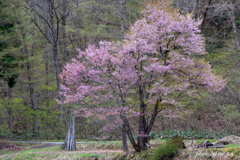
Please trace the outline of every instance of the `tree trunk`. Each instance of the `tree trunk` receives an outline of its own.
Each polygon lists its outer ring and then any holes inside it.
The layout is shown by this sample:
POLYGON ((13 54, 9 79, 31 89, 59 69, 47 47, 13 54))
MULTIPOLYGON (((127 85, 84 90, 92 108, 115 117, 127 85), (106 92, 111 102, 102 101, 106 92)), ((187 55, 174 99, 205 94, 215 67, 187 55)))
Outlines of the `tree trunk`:
MULTIPOLYGON (((34 11, 38 17, 42 19, 45 25, 45 31, 43 31, 40 22, 33 19, 32 20, 32 21, 39 30, 41 33, 51 45, 51 51, 53 52, 54 62, 55 72, 57 87, 57 98, 60 102, 62 99, 60 93, 60 80, 58 76, 60 72, 60 65, 58 52, 59 32, 59 26, 62 19, 62 17, 59 17, 59 11, 56 9, 59 7, 55 7, 57 2, 54 0, 48 0, 42 5, 44 6, 39 6, 40 3, 35 3, 31 1, 26 1, 27 5, 28 4, 32 11, 34 11), (42 13, 41 13, 37 10, 41 9, 42 13), (36 9, 36 5, 37 7, 39 9, 36 9), (44 34, 47 33, 50 32, 49 34, 44 34)), ((63 118, 62 113, 62 109, 63 109, 61 104, 58 104, 59 110, 59 117, 60 125, 58 126, 62 127, 62 120, 63 118)), ((49 61, 49 66, 48 70, 49 72, 49 76, 51 76, 50 71, 51 73, 51 64, 49 61)))
POLYGON ((65 64, 67 61, 68 56, 67 52, 66 41, 66 36, 67 38, 66 33, 65 27, 66 25, 67 9, 68 0, 62 0, 62 7, 63 11, 62 20, 62 38, 63 54, 63 59, 65 64))
POLYGON ((127 125, 123 124, 122 125, 122 139, 123 147, 123 151, 128 151, 127 139, 126 132, 126 128, 125 130, 126 127, 125 126, 127 125))
POLYGON ((230 1, 231 6, 228 8, 228 13, 231 20, 234 33, 236 41, 236 43, 239 55, 240 57, 240 46, 238 34, 236 25, 236 21, 235 17, 234 12, 232 1, 230 1))
POLYGON ((148 149, 148 145, 147 147, 148 141, 148 137, 143 135, 139 135, 138 138, 138 146, 139 146, 141 151, 144 151, 148 149))
POLYGON ((62 149, 64 149, 70 151, 76 150, 76 146, 75 131, 75 116, 73 112, 71 115, 72 121, 68 131, 68 133, 66 137, 65 141, 61 148, 62 149))
MULTIPOLYGON (((54 13, 55 8, 54 7, 54 0, 51 0, 49 4, 49 15, 51 28, 52 34, 52 48, 54 56, 55 75, 56 76, 57 88, 57 97, 60 102, 62 99, 60 93, 60 80, 58 76, 60 72, 60 68, 58 52, 58 43, 59 37, 58 33, 59 29, 59 21, 56 25, 56 27, 55 28, 54 21, 54 16, 58 17, 54 13)), ((60 104, 58 104, 59 109, 59 113, 60 127, 62 126, 62 121, 63 117, 62 112, 62 105, 60 104)))
POLYGON ((29 74, 28 77, 29 84, 29 88, 31 103, 32 108, 33 112, 33 130, 34 136, 37 135, 38 131, 38 127, 37 112, 35 99, 34 96, 35 98, 34 93, 34 88, 32 83, 32 79, 30 73, 31 75, 30 70, 30 65, 28 61, 27 68, 29 74))
POLYGON ((29 51, 26 47, 25 50, 27 62, 26 65, 28 81, 29 92, 30 96, 29 94, 30 97, 29 97, 31 101, 31 106, 33 113, 33 131, 34 135, 32 136, 36 136, 38 134, 38 130, 39 126, 38 128, 37 112, 36 101, 35 102, 34 87, 32 81, 32 70, 30 60, 31 57, 33 57, 33 51, 34 49, 32 45, 32 49, 29 51))
POLYGON ((121 24, 121 38, 123 41, 124 37, 124 30, 125 32, 124 25, 124 1, 122 0, 119 1, 120 6, 120 10, 121 24))
MULTIPOLYGON (((140 148, 140 150, 147 150, 147 144, 146 146, 147 141, 147 137, 148 135, 146 133, 147 128, 146 119, 145 114, 146 116, 146 104, 144 103, 144 99, 146 98, 144 94, 144 84, 142 84, 142 79, 140 75, 139 80, 139 98, 141 99, 139 99, 141 103, 140 104, 140 109, 139 122, 138 126, 139 126, 138 136, 137 143, 140 148)), ((140 64, 140 70, 142 70, 142 61, 140 64)))
POLYGON ((141 151, 139 147, 136 143, 133 137, 130 127, 129 123, 124 112, 120 113, 120 118, 122 119, 124 124, 125 124, 125 129, 131 144, 132 144, 133 147, 135 151, 139 152, 140 151, 141 151))
MULTIPOLYGON (((46 86, 50 86, 50 80, 51 70, 51 66, 50 66, 51 64, 49 55, 51 54, 49 50, 48 42, 46 39, 45 46, 44 58, 45 62, 45 72, 46 76, 45 83, 46 86)), ((47 99, 48 99, 49 99, 50 95, 49 96, 49 91, 47 88, 45 91, 47 99)), ((45 34, 48 35, 49 33, 46 23, 45 25, 45 34)), ((48 101, 50 100, 46 100, 48 101)))
MULTIPOLYGON (((33 121, 34 125, 33 123, 33 130, 34 136, 38 134, 38 127, 37 112, 35 98, 34 99, 35 95, 34 97, 34 91, 33 84, 31 84, 31 81, 29 85, 30 92, 31 106, 32 104, 33 116, 34 120, 33 121)), ((31 79, 32 78, 28 79, 31 80, 31 79)))
MULTIPOLYGON (((125 32, 124 27, 124 2, 125 1, 121 0, 119 2, 120 11, 121 23, 121 40, 125 39, 124 38, 124 30, 125 32)), ((123 151, 128 151, 127 140, 126 134, 127 134, 126 130, 126 126, 123 122, 122 129, 122 137, 123 151)))
POLYGON ((145 112, 145 107, 143 103, 141 106, 141 115, 139 117, 139 124, 138 124, 139 126, 138 139, 137 143, 141 150, 147 150, 147 144, 146 146, 147 141, 147 137, 145 127, 146 129, 146 125, 145 112))
MULTIPOLYGON (((8 107, 6 107, 8 115, 8 117, 9 117, 7 121, 9 126, 9 128, 12 132, 13 131, 13 127, 11 121, 12 123, 12 109, 9 105, 5 105, 8 107)), ((7 85, 8 87, 8 103, 11 103, 11 89, 9 85, 7 85)))
POLYGON ((207 15, 208 10, 211 3, 211 0, 208 1, 208 7, 207 5, 206 9, 204 13, 203 20, 201 26, 201 33, 204 34, 205 32, 205 23, 207 15))
POLYGON ((151 130, 153 126, 157 115, 160 111, 158 111, 159 100, 158 99, 154 107, 154 111, 153 111, 151 119, 149 123, 150 124, 147 124, 146 119, 146 117, 144 116, 146 112, 145 111, 146 107, 144 103, 142 103, 140 108, 141 110, 141 115, 139 117, 139 130, 138 141, 138 145, 140 149, 140 151, 143 150, 147 150, 149 147, 148 137, 151 130))
POLYGON ((196 16, 196 6, 197 0, 193 0, 193 4, 194 2, 193 6, 193 10, 194 18, 198 18, 196 16))
MULTIPOLYGON (((60 80, 58 76, 60 72, 60 68, 59 64, 58 55, 57 45, 56 43, 53 47, 54 56, 55 72, 56 79, 57 83, 57 96, 58 100, 62 101, 60 100, 62 100, 60 93, 60 80)), ((60 114, 59 112, 60 125, 61 127, 63 117, 62 113, 63 109, 61 104, 58 104, 59 110, 60 114)))
MULTIPOLYGON (((77 24, 77 28, 80 29, 81 29, 81 22, 80 18, 81 14, 80 16, 79 12, 77 12, 77 17, 75 18, 77 18, 76 22, 77 24)), ((78 48, 83 49, 85 48, 82 46, 81 40, 81 36, 82 35, 78 34, 77 45, 78 48)), ((79 0, 76 0, 76 6, 79 7, 79 0)))

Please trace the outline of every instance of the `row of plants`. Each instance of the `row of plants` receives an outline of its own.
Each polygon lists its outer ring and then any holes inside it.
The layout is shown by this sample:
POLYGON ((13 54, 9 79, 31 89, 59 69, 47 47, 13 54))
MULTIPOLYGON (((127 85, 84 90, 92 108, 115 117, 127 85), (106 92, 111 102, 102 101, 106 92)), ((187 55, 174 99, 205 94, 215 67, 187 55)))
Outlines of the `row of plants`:
MULTIPOLYGON (((170 130, 172 129, 167 129, 165 130, 160 132, 154 131, 151 132, 149 136, 150 136, 150 139, 156 139, 160 138, 163 139, 168 138, 181 137, 185 139, 219 139, 229 135, 229 133, 223 131, 214 133, 215 132, 211 132, 199 130, 190 130, 192 129, 186 130, 181 129, 175 130, 177 129, 170 130)), ((13 134, 9 129, 9 132, 6 128, 2 127, 0 130, 0 139, 5 139, 24 140, 34 139, 45 140, 60 140, 60 139, 64 140, 65 137, 64 134, 55 133, 34 135, 34 133, 26 131, 27 130, 20 130, 17 132, 22 134, 13 134)), ((93 136, 95 135, 82 138, 83 135, 79 135, 79 136, 76 134, 77 139, 99 140, 97 136, 93 136)), ((109 137, 104 140, 121 140, 121 139, 120 135, 117 139, 109 137)), ((134 135, 135 139, 138 135, 134 135)))
POLYGON ((223 131, 221 132, 213 132, 198 130, 191 130, 193 129, 185 130, 181 129, 175 130, 177 129, 169 130, 171 129, 167 129, 165 130, 160 132, 152 131, 150 134, 150 139, 164 138, 168 138, 181 137, 185 139, 217 139, 222 138, 229 135, 229 134, 223 131))
POLYGON ((62 140, 66 137, 62 134, 57 133, 43 134, 38 134, 31 132, 30 132, 26 130, 20 130, 19 129, 18 134, 15 134, 10 131, 6 130, 5 131, 1 131, 2 129, 0 131, 0 139, 17 140, 26 140, 24 141, 30 140, 34 140, 32 139, 39 140, 57 140, 62 139, 62 140))

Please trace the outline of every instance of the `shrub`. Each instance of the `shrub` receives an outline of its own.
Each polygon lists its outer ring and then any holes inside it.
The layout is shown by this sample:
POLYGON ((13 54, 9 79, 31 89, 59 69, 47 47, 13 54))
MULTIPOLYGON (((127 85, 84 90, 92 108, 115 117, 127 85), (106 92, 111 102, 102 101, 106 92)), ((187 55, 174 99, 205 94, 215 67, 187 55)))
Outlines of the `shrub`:
POLYGON ((173 140, 166 140, 166 143, 164 144, 160 144, 158 148, 156 149, 155 153, 152 157, 151 159, 154 160, 166 160, 173 159, 173 158, 177 153, 179 149, 176 144, 173 143, 173 140))

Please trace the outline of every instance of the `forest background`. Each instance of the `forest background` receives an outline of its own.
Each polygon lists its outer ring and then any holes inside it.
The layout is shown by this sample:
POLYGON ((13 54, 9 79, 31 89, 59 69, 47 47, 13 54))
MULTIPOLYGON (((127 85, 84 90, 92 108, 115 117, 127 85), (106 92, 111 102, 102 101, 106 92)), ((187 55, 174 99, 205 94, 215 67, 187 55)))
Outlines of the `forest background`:
MULTIPOLYGON (((98 41, 121 41, 124 37, 124 33, 128 32, 130 25, 143 16, 140 11, 148 4, 155 0, 138 0, 0 0, 0 138, 5 139, 64 139, 71 122, 72 111, 77 105, 66 106, 57 103, 55 99, 64 100, 60 93, 61 82, 58 76, 61 72, 64 65, 78 54, 77 48, 84 50, 90 44, 98 45, 98 41)), ((239 39, 240 19, 240 0, 223 1, 219 0, 170 0, 171 4, 180 9, 180 14, 194 13, 195 18, 202 18, 200 29, 205 38, 207 54, 200 56, 210 62, 214 73, 221 75, 228 81, 221 93, 200 93, 200 97, 185 97, 184 104, 192 110, 191 114, 181 117, 174 117, 159 113, 150 136, 155 138, 159 136, 174 136, 178 134, 185 134, 185 136, 201 138, 206 136, 215 138, 231 134, 239 135, 240 111, 239 101, 240 97, 239 75, 240 47, 239 39)), ((76 116, 76 137, 80 139, 92 139, 113 140, 121 138, 121 130, 110 121, 102 120, 95 116, 88 117, 76 116)))

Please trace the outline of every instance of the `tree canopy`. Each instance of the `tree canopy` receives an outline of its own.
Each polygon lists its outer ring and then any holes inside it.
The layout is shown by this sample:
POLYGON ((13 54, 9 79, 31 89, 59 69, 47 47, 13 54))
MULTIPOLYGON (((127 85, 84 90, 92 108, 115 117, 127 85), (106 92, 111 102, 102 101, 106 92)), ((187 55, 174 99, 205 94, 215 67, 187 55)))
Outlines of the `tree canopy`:
POLYGON ((121 42, 100 42, 98 47, 93 45, 89 45, 85 52, 79 50, 78 58, 73 59, 72 62, 66 64, 65 68, 60 76, 64 83, 61 87, 65 100, 63 103, 67 104, 72 103, 77 103, 88 108, 84 110, 86 114, 96 114, 104 116, 119 114, 126 127, 127 134, 135 150, 138 151, 146 149, 147 138, 153 126, 157 114, 167 108, 176 108, 180 109, 185 107, 177 100, 182 96, 187 94, 192 96, 202 90, 207 90, 211 92, 216 92, 221 90, 224 86, 225 82, 221 76, 217 76, 212 72, 210 64, 198 56, 205 54, 204 39, 200 33, 198 26, 201 24, 201 20, 195 20, 192 14, 183 15, 166 3, 162 2, 156 5, 148 5, 146 9, 141 12, 145 16, 138 20, 130 27, 130 31, 125 34, 125 39, 121 42), (128 121, 128 116, 138 116, 139 120, 138 129, 138 139, 136 143, 132 136, 131 130, 131 126, 128 121), (135 103, 132 103, 134 99, 135 103))

